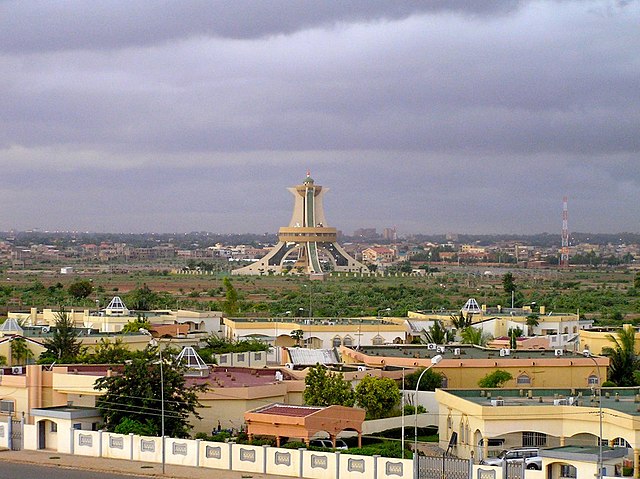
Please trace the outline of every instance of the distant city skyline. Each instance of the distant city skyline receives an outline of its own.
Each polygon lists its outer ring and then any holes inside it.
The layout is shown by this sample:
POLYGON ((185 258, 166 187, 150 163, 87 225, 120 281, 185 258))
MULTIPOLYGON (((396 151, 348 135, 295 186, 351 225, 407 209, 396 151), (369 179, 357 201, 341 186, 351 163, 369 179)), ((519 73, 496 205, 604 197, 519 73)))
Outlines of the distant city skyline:
POLYGON ((568 196, 569 232, 639 232, 640 174, 640 2, 608 0, 518 2, 511 0, 409 2, 300 2, 291 0, 218 2, 133 0, 129 2, 28 2, 0 1, 0 167, 0 230, 51 230, 110 232, 166 232, 273 233, 290 220, 291 198, 286 188, 301 182, 308 168, 317 184, 330 188, 324 199, 328 224, 349 234, 359 228, 397 227, 398 234, 508 234, 561 233, 563 196, 568 196))

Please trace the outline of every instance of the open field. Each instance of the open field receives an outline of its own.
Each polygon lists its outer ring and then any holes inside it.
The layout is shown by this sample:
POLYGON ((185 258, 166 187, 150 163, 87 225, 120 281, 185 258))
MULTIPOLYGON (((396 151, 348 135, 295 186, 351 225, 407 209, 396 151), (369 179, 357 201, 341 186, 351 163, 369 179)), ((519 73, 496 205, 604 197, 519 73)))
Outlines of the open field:
MULTIPOLYGON (((330 277, 324 283, 297 276, 232 277, 232 282, 239 295, 240 315, 278 315, 290 310, 306 317, 310 305, 313 316, 353 316, 374 315, 381 310, 390 308, 389 315, 404 316, 407 310, 459 309, 469 297, 474 297, 481 304, 511 306, 511 297, 503 291, 502 277, 505 272, 512 271, 517 285, 516 306, 535 302, 557 312, 578 312, 604 320, 619 319, 631 320, 640 317, 640 296, 634 285, 635 271, 621 270, 531 270, 490 267, 460 267, 450 266, 428 276, 355 277, 330 277)), ((195 275, 173 274, 159 268, 129 272, 89 271, 66 275, 53 271, 6 271, 0 282, 0 307, 11 310, 63 305, 67 307, 94 307, 97 299, 102 307, 116 294, 126 300, 129 293, 145 285, 159 296, 154 307, 209 309, 222 309, 225 298, 224 275, 195 275), (65 294, 68 285, 79 280, 90 280, 95 291, 85 300, 76 300, 65 294)))

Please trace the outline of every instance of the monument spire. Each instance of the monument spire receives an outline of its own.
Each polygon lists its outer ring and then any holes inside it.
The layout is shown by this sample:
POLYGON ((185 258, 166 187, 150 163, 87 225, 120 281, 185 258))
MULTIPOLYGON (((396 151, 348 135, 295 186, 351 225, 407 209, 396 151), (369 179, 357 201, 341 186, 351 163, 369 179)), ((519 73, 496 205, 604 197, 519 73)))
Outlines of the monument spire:
POLYGON ((337 241, 337 229, 327 226, 322 203, 323 195, 328 189, 315 184, 308 169, 304 183, 288 189, 294 195, 294 208, 292 217, 288 226, 279 228, 279 242, 263 258, 252 264, 233 271, 233 275, 250 275, 277 274, 282 273, 285 265, 293 262, 293 271, 313 275, 320 275, 328 269, 341 272, 369 272, 368 268, 348 254, 337 241))

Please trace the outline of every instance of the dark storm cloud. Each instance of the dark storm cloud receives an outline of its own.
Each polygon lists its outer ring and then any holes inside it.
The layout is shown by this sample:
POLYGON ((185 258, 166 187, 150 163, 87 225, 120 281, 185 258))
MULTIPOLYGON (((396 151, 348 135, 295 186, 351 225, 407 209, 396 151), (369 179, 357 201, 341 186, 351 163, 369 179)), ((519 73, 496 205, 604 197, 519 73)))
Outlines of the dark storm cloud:
POLYGON ((0 3, 0 52, 32 52, 71 49, 107 49, 149 45, 184 37, 207 36, 240 39, 250 39, 281 34, 289 34, 308 28, 328 26, 343 22, 349 23, 401 19, 411 15, 428 12, 449 11, 471 14, 488 14, 509 12, 522 2, 515 0, 450 0, 391 2, 384 0, 349 1, 337 0, 279 0, 265 1, 237 0, 230 1, 192 0, 157 1, 151 0, 133 2, 118 0, 90 2, 83 0, 56 2, 45 0, 38 1, 6 0, 0 3))
POLYGON ((601 231, 616 229, 637 230, 637 205, 640 201, 640 63, 639 2, 376 2, 0 2, 0 163, 2 169, 0 228, 96 229, 103 231, 273 231, 290 219, 291 198, 284 188, 299 182, 308 166, 319 183, 332 188, 325 201, 329 223, 349 232, 358 227, 397 225, 401 232, 531 232, 559 230, 562 195, 570 195, 571 229, 601 231))

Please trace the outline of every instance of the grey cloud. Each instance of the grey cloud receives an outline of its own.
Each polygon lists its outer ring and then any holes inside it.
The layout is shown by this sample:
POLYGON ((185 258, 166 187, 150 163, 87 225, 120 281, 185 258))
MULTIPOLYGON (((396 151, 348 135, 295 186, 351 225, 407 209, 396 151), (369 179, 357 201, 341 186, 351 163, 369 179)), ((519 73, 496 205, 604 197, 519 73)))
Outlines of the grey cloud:
POLYGON ((116 0, 93 2, 74 0, 66 2, 6 0, 0 3, 0 52, 29 52, 74 49, 112 49, 155 44, 179 38, 203 36, 246 39, 293 33, 303 29, 328 26, 338 23, 395 20, 426 12, 450 11, 468 14, 492 14, 512 11, 522 2, 517 0, 441 0, 394 2, 383 0, 350 1, 334 0, 313 1, 293 0, 254 1, 248 0, 221 1, 197 0, 164 1, 142 0, 131 2, 116 0))

